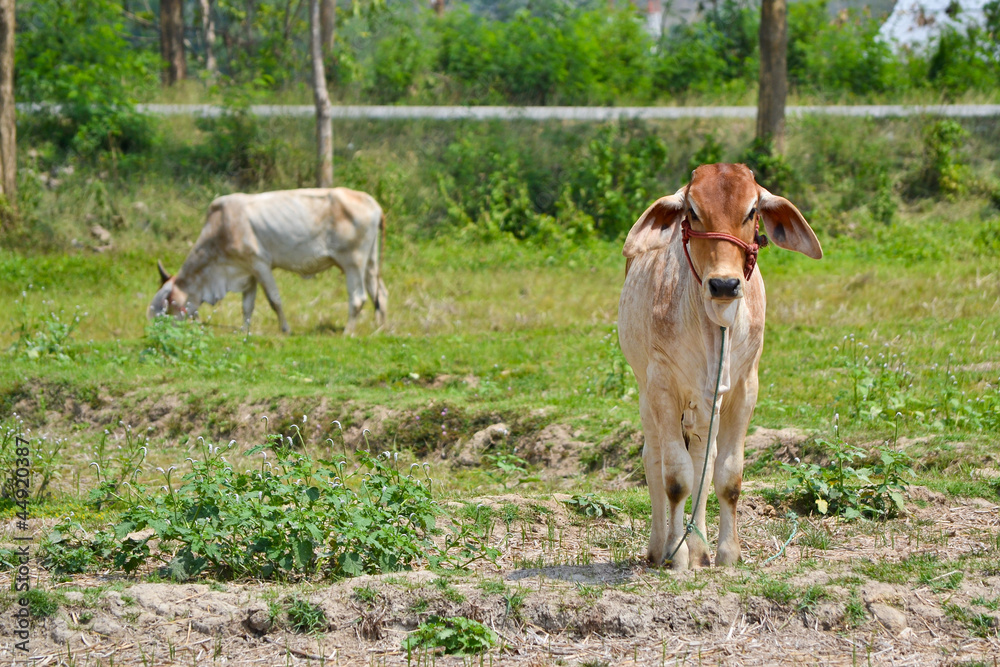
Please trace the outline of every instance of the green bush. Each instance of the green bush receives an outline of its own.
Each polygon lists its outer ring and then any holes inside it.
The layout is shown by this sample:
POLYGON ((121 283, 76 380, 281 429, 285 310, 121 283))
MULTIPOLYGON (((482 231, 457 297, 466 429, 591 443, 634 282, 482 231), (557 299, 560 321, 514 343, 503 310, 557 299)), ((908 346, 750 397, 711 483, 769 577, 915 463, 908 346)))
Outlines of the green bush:
POLYGON ((949 199, 966 193, 971 176, 971 172, 960 149, 970 134, 958 122, 948 119, 941 119, 929 123, 925 126, 923 135, 923 160, 917 172, 911 176, 908 185, 908 193, 912 196, 928 196, 943 195, 949 199))
POLYGON ((57 0, 39 0, 18 8, 16 88, 19 101, 60 105, 60 110, 51 109, 22 116, 23 133, 43 141, 51 141, 64 151, 71 150, 86 158, 94 158, 106 150, 113 153, 142 151, 150 146, 154 135, 151 120, 135 111, 134 102, 156 90, 159 56, 147 50, 132 48, 120 5, 112 0, 82 0, 76 3, 57 0))
POLYGON ((10 354, 31 359, 38 359, 42 357, 53 357, 61 361, 70 361, 75 353, 74 346, 70 340, 73 332, 80 323, 80 314, 64 321, 65 314, 61 313, 50 312, 47 317, 43 317, 40 323, 29 324, 27 319, 23 319, 18 332, 19 336, 9 350, 10 354))
POLYGON ((1000 65, 998 59, 996 38, 988 36, 984 31, 972 25, 965 33, 950 29, 942 31, 928 63, 928 80, 939 90, 943 91, 946 97, 952 98, 969 90, 990 91, 995 90, 1000 81, 1000 65))
POLYGON ((783 155, 775 153, 773 143, 770 139, 754 139, 742 155, 738 161, 747 165, 754 173, 755 180, 765 188, 777 194, 788 194, 796 185, 795 173, 788 161, 783 155))
MULTIPOLYGON (((411 89, 426 66, 425 60, 428 52, 410 21, 391 21, 392 30, 378 38, 375 44, 373 68, 373 82, 366 90, 372 100, 381 103, 390 103, 398 101, 410 94, 411 89)), ((404 19, 413 17, 404 15, 404 19)))
POLYGON ((578 207, 594 219, 595 230, 605 238, 614 239, 626 233, 637 217, 661 192, 660 180, 667 155, 667 147, 659 137, 640 123, 621 123, 601 126, 595 136, 575 160, 576 169, 570 176, 569 186, 578 207))
POLYGON ((180 320, 170 315, 160 315, 148 321, 145 331, 146 346, 139 355, 142 360, 154 360, 160 363, 171 363, 182 362, 194 364, 200 362, 209 349, 209 341, 212 335, 210 330, 193 320, 180 320))
POLYGON ((208 133, 209 137, 195 149, 195 157, 202 167, 211 171, 224 173, 233 179, 239 188, 251 186, 258 189, 264 189, 266 183, 275 180, 279 156, 285 149, 284 141, 265 132, 262 119, 250 113, 250 99, 244 92, 233 89, 220 116, 214 117, 202 117, 197 120, 198 128, 208 133))
POLYGON ((851 10, 834 21, 830 21, 827 0, 813 0, 789 5, 788 74, 790 85, 795 89, 832 97, 847 93, 858 95, 901 91, 909 86, 904 77, 904 64, 894 56, 888 44, 879 37, 880 22, 865 11, 851 10))

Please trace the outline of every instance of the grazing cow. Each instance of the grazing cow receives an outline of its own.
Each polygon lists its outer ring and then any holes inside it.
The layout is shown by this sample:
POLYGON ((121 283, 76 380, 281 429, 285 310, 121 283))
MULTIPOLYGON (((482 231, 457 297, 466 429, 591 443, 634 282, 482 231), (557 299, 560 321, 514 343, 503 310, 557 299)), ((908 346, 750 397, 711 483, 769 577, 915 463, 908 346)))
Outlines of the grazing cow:
POLYGON ((758 246, 768 242, 758 234, 760 220, 774 244, 819 260, 822 246, 796 206, 759 186, 745 164, 719 164, 698 166, 687 186, 654 202, 635 223, 625 240, 626 278, 620 300, 618 325, 621 348, 638 381, 644 437, 643 459, 653 512, 648 557, 656 565, 669 558, 674 569, 711 565, 705 521, 708 482, 712 479, 721 508, 716 565, 733 565, 740 559, 736 509, 742 483, 744 440, 758 394, 758 363, 762 352, 766 302, 762 277, 755 267, 758 246), (684 505, 693 492, 698 499, 693 518, 697 530, 685 540, 684 505), (708 455, 704 488, 698 489, 708 455), (709 420, 714 421, 709 443, 709 420), (719 352, 725 336, 723 360, 719 352))
POLYGON ((283 333, 289 330, 272 270, 276 267, 295 272, 308 278, 335 265, 342 269, 346 277, 349 312, 344 334, 354 333, 357 316, 366 299, 366 291, 372 297, 379 326, 384 324, 388 295, 380 274, 381 246, 384 234, 385 216, 379 204, 368 194, 343 188, 278 191, 258 194, 232 194, 217 198, 211 204, 200 236, 177 274, 171 277, 158 261, 161 285, 148 310, 149 317, 165 314, 195 317, 200 303, 215 304, 229 292, 242 292, 244 326, 248 330, 259 282, 277 316, 283 333))

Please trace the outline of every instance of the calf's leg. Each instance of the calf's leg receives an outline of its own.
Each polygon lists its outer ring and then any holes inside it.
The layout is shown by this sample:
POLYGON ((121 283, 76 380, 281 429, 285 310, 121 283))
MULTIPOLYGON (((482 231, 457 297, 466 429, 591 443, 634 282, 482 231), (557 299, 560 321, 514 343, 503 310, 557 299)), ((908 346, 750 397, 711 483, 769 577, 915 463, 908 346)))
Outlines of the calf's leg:
POLYGON ((692 460, 685 449, 680 424, 680 414, 672 393, 651 381, 641 398, 640 410, 645 438, 643 461, 651 499, 652 515, 648 559, 655 564, 661 564, 673 554, 670 567, 681 570, 688 568, 688 548, 685 542, 684 504, 692 487, 692 460))
POLYGON ((751 372, 744 381, 736 383, 726 401, 725 409, 720 416, 720 429, 718 441, 718 455, 715 462, 715 489, 720 507, 719 532, 716 565, 727 566, 736 564, 740 559, 740 545, 737 528, 737 503, 741 492, 744 458, 744 440, 757 398, 758 384, 756 372, 751 372))
MULTIPOLYGON (((711 565, 710 548, 707 542, 706 510, 708 496, 713 474, 713 461, 715 454, 713 443, 708 441, 709 422, 701 417, 707 411, 701 410, 696 421, 697 426, 689 435, 688 449, 692 463, 693 485, 691 493, 698 503, 692 509, 692 519, 698 530, 687 537, 691 567, 707 567, 711 565), (702 476, 703 469, 705 473, 704 480, 702 476)), ((713 441, 718 431, 719 419, 717 414, 712 427, 713 441)), ((689 410, 694 405, 689 402, 689 410)))

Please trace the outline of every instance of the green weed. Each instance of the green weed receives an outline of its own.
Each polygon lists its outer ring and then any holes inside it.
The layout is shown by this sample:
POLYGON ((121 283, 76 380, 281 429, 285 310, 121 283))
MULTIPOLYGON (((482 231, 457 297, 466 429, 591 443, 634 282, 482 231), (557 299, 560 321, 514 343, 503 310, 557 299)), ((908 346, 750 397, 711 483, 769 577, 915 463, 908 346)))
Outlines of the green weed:
POLYGON ((287 603, 286 610, 292 629, 301 633, 318 633, 324 631, 328 625, 328 620, 322 608, 315 604, 301 598, 295 598, 287 603))
POLYGON ((59 609, 59 600, 55 594, 38 588, 32 588, 23 595, 28 601, 29 612, 33 618, 41 619, 53 616, 59 609))
POLYGON ((613 517, 621 508, 615 506, 591 493, 585 494, 577 494, 568 499, 562 501, 568 507, 578 513, 586 517, 591 518, 613 517))
POLYGON ((856 590, 852 590, 850 597, 845 607, 845 616, 847 623, 850 627, 858 627, 864 624, 868 619, 868 613, 863 603, 859 597, 856 590))
POLYGON ((462 617, 444 618, 433 616, 422 623, 403 640, 402 649, 406 652, 408 662, 412 654, 424 650, 441 649, 444 654, 465 655, 475 655, 484 653, 497 644, 497 635, 482 623, 462 617))
POLYGON ((357 451, 353 468, 345 461, 318 461, 285 448, 279 436, 272 436, 267 443, 250 449, 245 456, 261 455, 260 465, 243 472, 234 471, 225 455, 235 456, 232 442, 226 448, 204 443, 199 459, 189 458, 190 470, 179 482, 174 480, 174 467, 161 471, 165 493, 155 493, 135 484, 133 496, 120 499, 126 506, 112 532, 101 532, 88 539, 81 537, 78 523, 68 520, 57 525, 42 547, 48 563, 67 571, 90 565, 91 559, 106 560, 128 573, 151 561, 161 563, 170 577, 181 580, 207 573, 223 578, 251 576, 263 578, 299 576, 319 572, 336 577, 407 569, 431 552, 434 564, 450 563, 448 551, 434 551, 429 540, 438 512, 431 498, 431 482, 422 469, 414 468, 418 474, 400 470, 393 455, 357 451), (127 535, 152 528, 153 535, 137 541, 127 535), (152 552, 149 542, 155 536, 162 548, 152 552))
POLYGON ((63 313, 50 312, 35 324, 29 326, 27 318, 23 319, 18 331, 18 338, 9 349, 9 354, 16 355, 32 360, 49 357, 59 361, 68 362, 75 356, 77 349, 70 340, 73 333, 80 323, 82 315, 78 314, 68 321, 63 321, 63 313))
POLYGON ((854 462, 864 462, 870 454, 858 447, 837 440, 833 443, 818 441, 828 447, 831 465, 822 467, 814 463, 801 462, 796 466, 782 464, 782 469, 791 475, 786 485, 786 493, 795 500, 822 514, 841 515, 848 519, 866 518, 875 519, 891 518, 905 506, 904 496, 907 486, 904 476, 913 477, 908 454, 883 446, 875 449, 876 461, 869 466, 855 467, 854 462))

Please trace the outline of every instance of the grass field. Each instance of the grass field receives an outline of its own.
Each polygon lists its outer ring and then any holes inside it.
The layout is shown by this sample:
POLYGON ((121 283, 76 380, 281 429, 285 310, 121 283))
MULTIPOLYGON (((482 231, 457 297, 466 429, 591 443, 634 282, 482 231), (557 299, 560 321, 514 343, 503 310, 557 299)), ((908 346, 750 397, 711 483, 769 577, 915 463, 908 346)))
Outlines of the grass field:
MULTIPOLYGON (((153 498, 172 464, 186 474, 211 443, 237 441, 226 462, 237 471, 260 468, 260 455, 239 456, 274 432, 300 439, 297 450, 320 459, 357 449, 397 452, 404 463, 427 461, 443 533, 429 538, 438 550, 453 527, 479 558, 460 569, 414 560, 413 570, 331 581, 319 571, 307 576, 207 576, 177 584, 151 560, 127 577, 111 560, 95 560, 78 573, 60 573, 61 560, 38 568, 37 650, 73 664, 166 664, 215 659, 357 664, 470 663, 426 648, 404 652, 400 641, 422 623, 433 636, 435 617, 481 620, 497 637, 480 664, 769 664, 991 664, 1000 651, 1000 453, 1000 280, 998 210, 984 192, 903 201, 893 223, 874 223, 864 207, 836 208, 847 184, 801 183, 826 255, 818 262, 770 247, 760 257, 770 300, 759 402, 752 424, 741 516, 745 562, 733 570, 674 573, 643 565, 649 507, 639 455, 641 439, 634 381, 617 348, 615 321, 624 268, 619 241, 594 240, 575 246, 418 233, 412 216, 389 228, 384 274, 390 294, 388 326, 377 332, 369 305, 354 338, 345 338, 346 290, 335 271, 308 281, 286 274, 277 277, 293 334, 283 337, 265 300, 259 299, 249 337, 240 333, 240 302, 235 295, 201 312, 201 326, 150 328, 144 313, 157 285, 155 258, 176 270, 197 232, 208 186, 159 181, 111 190, 111 208, 136 217, 135 201, 172 215, 161 228, 124 224, 109 251, 0 249, 0 304, 8 315, 0 337, 0 412, 21 418, 37 452, 30 523, 38 544, 71 511, 88 534, 108 533, 130 505, 86 503, 99 478, 90 462, 104 460, 104 476, 120 471, 143 442, 148 450, 134 478, 153 498), (906 452, 914 465, 903 513, 880 521, 827 518, 783 495, 791 467, 802 461, 830 469, 832 454, 847 445, 906 452)), ((40 201, 55 228, 75 228, 83 245, 93 245, 79 216, 96 206, 84 187, 40 201)), ((0 547, 14 536, 17 505, 5 497, 0 547)), ((977 179, 993 177, 992 154, 975 153, 977 179)), ((475 649, 476 634, 464 626, 458 633, 475 649)))

